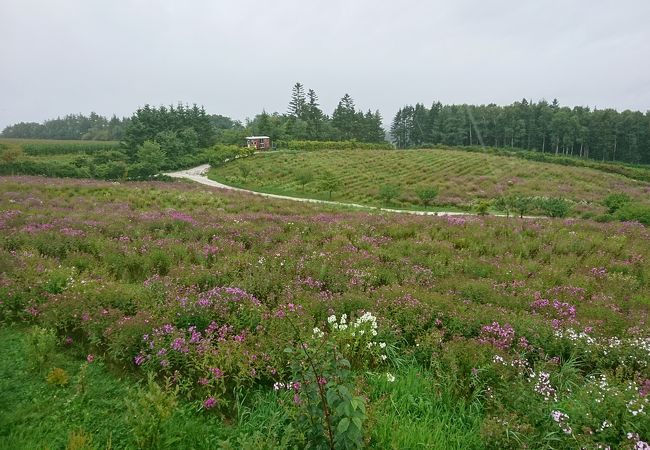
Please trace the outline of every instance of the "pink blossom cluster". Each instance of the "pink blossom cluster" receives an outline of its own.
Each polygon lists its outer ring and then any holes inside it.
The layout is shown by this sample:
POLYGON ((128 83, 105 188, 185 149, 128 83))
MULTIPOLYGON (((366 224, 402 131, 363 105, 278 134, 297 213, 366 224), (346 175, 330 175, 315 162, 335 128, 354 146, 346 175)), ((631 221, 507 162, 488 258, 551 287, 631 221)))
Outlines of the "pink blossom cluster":
POLYGON ((491 344, 498 348, 505 349, 509 348, 513 343, 515 335, 515 331, 511 325, 507 323, 502 326, 496 321, 491 324, 483 326, 479 338, 479 342, 491 344))

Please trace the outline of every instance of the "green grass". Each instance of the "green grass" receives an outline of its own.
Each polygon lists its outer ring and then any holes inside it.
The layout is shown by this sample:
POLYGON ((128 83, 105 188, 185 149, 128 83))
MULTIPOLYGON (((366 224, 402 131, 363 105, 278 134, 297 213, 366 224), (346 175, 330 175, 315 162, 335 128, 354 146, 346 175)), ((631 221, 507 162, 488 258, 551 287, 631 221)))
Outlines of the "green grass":
MULTIPOLYGON (((41 449, 68 448, 74 436, 89 444, 88 448, 134 448, 136 444, 133 430, 135 425, 128 412, 128 404, 140 393, 146 392, 145 385, 132 376, 110 368, 100 358, 89 364, 82 362, 85 356, 80 346, 49 353, 44 365, 39 368, 31 366, 26 340, 29 329, 16 326, 2 326, 0 330, 0 339, 3 343, 0 359, 0 394, 3 398, 0 413, 0 449, 41 449), (45 379, 53 367, 63 368, 70 377, 66 386, 51 385, 45 379), (79 378, 82 366, 88 367, 81 391, 79 378)), ((365 381, 369 386, 369 395, 372 402, 370 448, 433 448, 462 449, 481 448, 479 433, 483 413, 478 402, 468 404, 453 397, 447 385, 428 372, 409 367, 402 373, 396 372, 396 381, 390 384, 383 374, 365 374, 365 381)), ((284 448, 296 430, 287 427, 289 419, 273 392, 266 390, 242 392, 238 408, 227 423, 213 416, 197 414, 196 407, 181 400, 169 419, 160 429, 160 448, 217 448, 284 448)))
POLYGON ((482 447, 479 431, 482 420, 482 409, 478 401, 471 403, 454 398, 449 389, 449 384, 433 376, 429 372, 410 367, 403 373, 398 373, 395 382, 389 383, 384 376, 373 377, 371 384, 372 391, 370 398, 374 405, 373 413, 377 419, 371 426, 372 433, 371 442, 375 448, 411 449, 420 448, 477 449, 482 447))
MULTIPOLYGON (((135 425, 127 411, 127 405, 138 393, 145 390, 142 383, 138 384, 137 379, 119 372, 113 373, 100 359, 88 365, 85 381, 86 390, 80 393, 78 380, 84 357, 80 348, 51 352, 45 365, 39 369, 30 366, 25 341, 28 329, 12 326, 0 327, 0 339, 3 343, 0 359, 0 450, 67 448, 73 434, 81 434, 92 442, 92 448, 136 448, 133 430, 135 425), (64 387, 49 384, 46 380, 47 373, 54 367, 62 368, 69 374, 70 382, 64 387)), ((201 449, 224 448, 277 448, 281 443, 287 419, 273 392, 252 391, 244 395, 235 416, 227 424, 213 416, 198 414, 194 405, 181 401, 160 431, 161 448, 190 448, 201 449)))
POLYGON ((413 209, 423 209, 416 194, 419 187, 436 186, 440 191, 435 203, 439 207, 467 208, 481 199, 489 200, 505 195, 562 197, 577 203, 576 212, 602 213, 604 209, 599 202, 611 192, 627 192, 635 201, 650 204, 650 184, 592 169, 529 161, 518 158, 454 150, 439 150, 402 151, 380 150, 341 150, 306 152, 279 152, 258 154, 246 159, 240 159, 212 169, 208 177, 221 182, 262 192, 309 198, 329 199, 329 194, 320 187, 319 178, 326 172, 332 172, 339 182, 339 187, 332 195, 333 200, 379 206, 413 209), (379 191, 386 183, 399 186, 399 196, 389 204, 380 198, 379 191), (313 180, 302 187, 296 179, 300 171, 312 172, 313 180), (248 166, 250 171, 244 178, 241 166, 248 166))

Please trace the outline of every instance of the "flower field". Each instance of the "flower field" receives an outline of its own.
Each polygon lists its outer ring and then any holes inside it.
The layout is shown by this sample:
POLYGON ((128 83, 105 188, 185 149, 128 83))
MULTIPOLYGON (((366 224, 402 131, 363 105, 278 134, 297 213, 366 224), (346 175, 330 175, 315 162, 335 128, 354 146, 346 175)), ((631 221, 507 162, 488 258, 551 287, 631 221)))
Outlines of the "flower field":
POLYGON ((633 222, 600 223, 568 219, 525 220, 490 217, 405 217, 278 201, 183 183, 119 183, 3 176, 0 180, 0 334, 5 344, 0 359, 0 448, 204 448, 454 448, 463 449, 550 448, 647 448, 650 438, 650 229, 633 222))
POLYGON ((394 186, 396 193, 390 205, 416 210, 422 207, 417 192, 421 188, 436 187, 439 192, 434 204, 447 209, 451 207, 466 209, 481 201, 492 201, 503 196, 546 196, 566 199, 572 203, 572 215, 597 215, 606 211, 601 202, 611 192, 625 192, 634 200, 646 206, 650 205, 650 183, 588 168, 524 160, 513 157, 458 150, 440 149, 428 150, 421 149, 404 151, 382 150, 339 150, 308 152, 272 152, 238 160, 212 169, 208 176, 217 181, 258 191, 301 197, 328 199, 328 193, 318 181, 323 173, 333 173, 339 187, 331 195, 334 200, 380 206, 387 204, 382 195, 382 186, 394 186))

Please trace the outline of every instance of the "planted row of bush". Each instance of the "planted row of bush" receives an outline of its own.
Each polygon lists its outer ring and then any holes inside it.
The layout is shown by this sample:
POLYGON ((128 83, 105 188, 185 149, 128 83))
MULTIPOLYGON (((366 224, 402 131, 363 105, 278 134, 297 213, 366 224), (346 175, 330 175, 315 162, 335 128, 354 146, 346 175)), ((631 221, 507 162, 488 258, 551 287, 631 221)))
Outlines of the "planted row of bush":
POLYGON ((372 150, 390 150, 395 149, 393 145, 387 142, 379 143, 373 143, 359 142, 355 140, 343 141, 299 141, 294 140, 290 141, 279 141, 275 143, 279 149, 284 149, 302 151, 329 150, 357 150, 361 149, 372 150))

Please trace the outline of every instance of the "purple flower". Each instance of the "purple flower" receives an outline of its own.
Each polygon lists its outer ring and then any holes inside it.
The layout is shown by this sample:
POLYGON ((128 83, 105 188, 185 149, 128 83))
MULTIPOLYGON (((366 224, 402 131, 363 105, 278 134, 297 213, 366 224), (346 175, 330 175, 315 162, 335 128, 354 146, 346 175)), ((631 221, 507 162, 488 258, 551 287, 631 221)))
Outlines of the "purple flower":
POLYGON ((217 400, 213 397, 208 397, 203 403, 203 407, 206 409, 211 409, 216 406, 217 400))
POLYGON ((144 363, 146 359, 144 355, 142 354, 138 354, 134 359, 134 363, 139 366, 143 364, 144 363))

